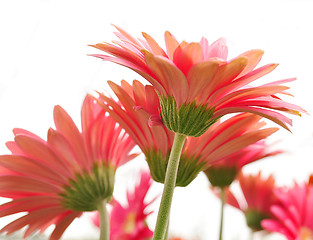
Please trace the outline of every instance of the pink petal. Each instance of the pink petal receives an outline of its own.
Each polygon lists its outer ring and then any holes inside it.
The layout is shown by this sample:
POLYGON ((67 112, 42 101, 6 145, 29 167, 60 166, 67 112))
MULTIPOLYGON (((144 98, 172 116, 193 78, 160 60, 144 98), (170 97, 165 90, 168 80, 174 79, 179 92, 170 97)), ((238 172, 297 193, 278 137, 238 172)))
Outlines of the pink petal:
POLYGON ((171 63, 163 58, 149 54, 145 55, 147 63, 147 64, 153 73, 155 74, 162 85, 168 86, 169 94, 174 96, 175 99, 177 104, 177 107, 180 107, 185 101, 188 95, 188 83, 183 73, 178 69, 171 63))
POLYGON ((191 102, 195 99, 196 99, 199 93, 209 85, 215 75, 217 70, 219 66, 219 62, 214 60, 210 61, 208 61, 196 64, 192 67, 188 73, 187 79, 189 83, 189 95, 187 101, 187 102, 191 102))
POLYGON ((146 33, 142 33, 144 38, 146 39, 147 43, 148 43, 152 53, 156 55, 160 55, 166 57, 167 57, 166 53, 164 51, 152 37, 146 33))
POLYGON ((165 34, 165 41, 167 50, 167 54, 169 58, 169 59, 173 60, 173 56, 176 49, 179 45, 178 41, 175 38, 170 32, 166 31, 165 34))

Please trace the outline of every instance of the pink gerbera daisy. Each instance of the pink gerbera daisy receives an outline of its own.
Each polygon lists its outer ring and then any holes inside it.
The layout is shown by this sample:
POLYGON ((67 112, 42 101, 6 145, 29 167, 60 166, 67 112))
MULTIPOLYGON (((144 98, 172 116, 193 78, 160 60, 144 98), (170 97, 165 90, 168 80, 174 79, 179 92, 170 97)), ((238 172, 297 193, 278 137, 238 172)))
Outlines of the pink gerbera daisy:
POLYGON ((22 129, 14 129, 15 140, 6 144, 13 154, 0 156, 0 196, 12 199, 0 206, 0 217, 6 216, 17 213, 26 213, 2 228, 0 232, 12 233, 28 225, 24 237, 28 236, 37 231, 42 232, 51 225, 56 225, 50 237, 51 240, 58 240, 63 233, 75 218, 80 217, 82 212, 95 210, 106 201, 110 200, 113 192, 115 170, 121 165, 132 159, 135 155, 129 153, 135 145, 133 141, 122 129, 91 97, 87 96, 84 101, 81 112, 82 132, 80 132, 68 114, 59 106, 54 107, 54 119, 56 130, 49 128, 47 142, 34 134, 22 129))
MULTIPOLYGON (((114 200, 112 204, 112 210, 110 214, 110 225, 111 229, 110 234, 110 240, 145 240, 150 238, 153 236, 153 232, 149 228, 146 222, 146 218, 153 212, 148 210, 148 207, 153 203, 155 199, 153 199, 147 202, 146 196, 152 184, 152 180, 148 172, 142 172, 141 175, 139 184, 137 184, 132 192, 128 191, 127 194, 127 205, 125 206, 121 205, 118 201, 114 200)), ((97 212, 93 219, 94 224, 99 227, 99 216, 97 212)))
MULTIPOLYGON (((170 151, 172 146, 174 134, 163 125, 155 124, 154 119, 159 119, 159 100, 155 91, 152 86, 145 86, 138 81, 134 81, 132 86, 125 81, 122 81, 121 86, 111 82, 109 84, 119 100, 119 103, 101 93, 98 101, 135 141, 144 153, 149 166, 151 174, 154 180, 163 183, 164 181, 170 151)), ((209 167, 212 163, 224 159, 238 151, 260 140, 265 138, 278 130, 277 128, 261 128, 264 124, 260 122, 261 117, 248 113, 232 117, 224 122, 220 121, 216 122, 207 132, 200 137, 188 137, 184 145, 178 170, 176 186, 186 186, 197 176, 199 172, 209 167)))
POLYGON ((313 186, 306 184, 296 184, 291 188, 282 188, 275 191, 276 196, 278 199, 278 203, 272 206, 271 209, 272 217, 268 219, 262 221, 262 227, 267 230, 271 232, 277 232, 285 235, 288 240, 313 240, 313 186))
POLYGON ((250 50, 231 60, 227 60, 228 50, 224 39, 220 39, 209 45, 208 41, 203 37, 200 42, 178 42, 171 33, 165 31, 165 38, 166 50, 163 50, 153 38, 147 34, 143 33, 144 40, 136 39, 121 28, 115 27, 119 31, 115 33, 120 40, 112 43, 100 43, 92 46, 109 54, 110 55, 93 54, 93 56, 120 64, 133 70, 148 80, 156 89, 160 98, 162 119, 166 127, 175 132, 190 136, 200 136, 220 117, 228 113, 243 112, 249 112, 257 114, 272 120, 288 130, 287 124, 291 125, 291 120, 278 111, 300 115, 304 110, 298 106, 282 101, 276 94, 286 94, 288 87, 281 85, 295 79, 287 79, 255 87, 247 85, 274 70, 278 64, 269 64, 262 67, 256 68, 263 54, 262 50, 250 50))

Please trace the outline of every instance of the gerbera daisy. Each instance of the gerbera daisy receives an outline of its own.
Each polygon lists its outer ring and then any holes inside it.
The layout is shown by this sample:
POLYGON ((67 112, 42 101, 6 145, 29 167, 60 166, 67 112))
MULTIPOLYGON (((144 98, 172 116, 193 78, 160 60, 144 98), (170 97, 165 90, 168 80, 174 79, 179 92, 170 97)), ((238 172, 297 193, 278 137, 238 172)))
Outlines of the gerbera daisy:
MULTIPOLYGON (((111 225, 110 238, 112 240, 145 240, 150 238, 153 236, 153 232, 149 228, 146 222, 146 218, 153 212, 148 209, 150 205, 154 202, 155 198, 147 202, 146 196, 152 184, 152 180, 148 172, 141 172, 139 184, 137 184, 132 192, 128 191, 127 194, 127 205, 125 206, 121 205, 117 200, 113 200, 111 213, 110 214, 110 227, 111 225)), ((99 227, 99 214, 97 213, 93 219, 94 224, 99 227)))
POLYGON ((6 216, 17 213, 25 213, 25 215, 13 221, 0 230, 10 234, 28 225, 24 235, 26 237, 37 231, 42 232, 51 225, 56 225, 50 237, 51 240, 58 240, 63 233, 75 218, 80 217, 83 211, 92 211, 103 207, 103 204, 111 198, 113 192, 115 171, 121 165, 136 156, 129 153, 135 145, 133 141, 125 132, 91 97, 87 96, 84 101, 81 112, 82 132, 80 132, 68 114, 59 106, 54 107, 54 120, 56 129, 49 129, 46 141, 32 133, 21 129, 14 129, 15 140, 6 144, 13 154, 0 156, 0 196, 12 199, 0 206, 0 217, 6 216))
POLYGON ((290 188, 280 188, 275 191, 276 196, 278 199, 278 203, 272 206, 271 209, 272 217, 269 219, 263 220, 261 224, 263 228, 271 232, 277 232, 282 234, 289 240, 313 240, 313 186, 306 184, 296 184, 290 188))
MULTIPOLYGON (((241 170, 243 166, 256 161, 263 159, 267 157, 276 155, 282 152, 278 150, 274 151, 271 151, 263 138, 262 140, 252 144, 238 151, 233 154, 227 156, 218 162, 212 163, 208 169, 204 171, 210 182, 212 186, 221 188, 229 186, 233 181, 241 170)), ((250 122, 251 125, 246 128, 246 134, 253 134, 253 132, 257 130, 266 123, 262 121, 257 122, 250 122)))
POLYGON ((247 174, 248 175, 241 173, 236 177, 240 184, 240 188, 243 194, 243 198, 240 198, 238 194, 235 194, 227 188, 226 193, 226 202, 231 205, 241 210, 245 215, 246 220, 248 227, 254 231, 258 231, 263 230, 261 225, 261 221, 272 216, 270 209, 273 204, 277 204, 278 200, 274 193, 274 192, 277 187, 275 184, 275 178, 271 175, 266 178, 262 177, 260 171, 257 175, 247 174))
MULTIPOLYGON (((145 85, 135 80, 132 85, 123 80, 121 86, 109 81, 109 84, 119 100, 119 103, 104 94, 100 94, 98 101, 125 130, 134 140, 145 154, 153 180, 164 183, 165 174, 171 148, 173 143, 174 133, 162 125, 155 123, 153 119, 159 119, 159 101, 156 93, 152 86, 145 85)), ((206 133, 199 137, 188 137, 183 148, 178 169, 176 186, 186 186, 197 176, 199 172, 205 170, 213 163, 225 159, 240 150, 260 140, 265 138, 278 130, 277 128, 268 128, 260 129, 264 126, 264 122, 260 122, 261 117, 249 113, 245 113, 232 117, 225 121, 217 121, 206 133)))
POLYGON ((220 39, 209 45, 207 39, 202 38, 200 42, 183 42, 179 43, 171 33, 165 31, 165 38, 166 50, 163 50, 153 38, 147 34, 143 33, 144 40, 136 39, 121 28, 117 27, 116 36, 121 40, 111 43, 99 43, 92 46, 105 52, 110 55, 93 54, 93 56, 120 64, 133 70, 148 80, 155 88, 159 94, 163 121, 166 127, 175 132, 189 136, 200 136, 220 117, 228 113, 243 112, 251 112, 267 118, 288 129, 287 124, 291 125, 291 120, 278 111, 300 115, 304 110, 298 106, 282 101, 276 94, 286 94, 288 87, 281 85, 295 79, 287 79, 255 87, 247 85, 274 70, 278 64, 269 64, 262 67, 256 68, 263 54, 263 50, 250 50, 231 60, 227 60, 228 50, 224 39, 220 39))

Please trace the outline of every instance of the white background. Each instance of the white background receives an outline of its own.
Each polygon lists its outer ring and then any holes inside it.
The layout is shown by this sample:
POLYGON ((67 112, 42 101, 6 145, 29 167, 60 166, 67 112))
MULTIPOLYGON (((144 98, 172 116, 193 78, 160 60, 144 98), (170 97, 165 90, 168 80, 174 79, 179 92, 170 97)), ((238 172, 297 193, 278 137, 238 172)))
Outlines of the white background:
MULTIPOLYGON (((135 36, 141 37, 140 33, 144 31, 151 35, 164 47, 163 32, 169 30, 178 40, 197 41, 204 35, 210 42, 224 36, 228 41, 230 59, 249 49, 260 48, 266 52, 260 64, 280 63, 279 67, 264 80, 271 81, 294 77, 298 77, 297 81, 290 84, 290 92, 296 97, 284 99, 306 109, 309 113, 313 112, 312 80, 313 26, 313 0, 270 0, 255 1, 251 0, 181 1, 151 1, 91 0, 87 1, 71 0, 14 0, 10 1, 0 0, 0 154, 6 154, 5 142, 13 139, 12 129, 16 127, 24 128, 35 133, 44 138, 49 127, 53 125, 52 116, 53 106, 59 104, 68 111, 78 125, 80 121, 80 107, 85 94, 96 89, 100 91, 107 89, 106 80, 112 80, 118 82, 122 79, 130 81, 139 77, 129 70, 117 65, 87 56, 87 54, 100 52, 86 45, 105 41, 109 42, 114 39, 112 23, 122 27, 135 36)), ((306 115, 301 118, 294 118, 292 134, 283 129, 273 138, 280 141, 275 147, 286 150, 285 154, 246 167, 244 172, 255 172, 262 170, 265 176, 272 173, 277 179, 278 183, 290 185, 294 181, 305 181, 310 173, 313 173, 313 123, 311 115, 306 115)), ((176 190, 171 218, 171 233, 190 239, 217 239, 219 216, 219 203, 208 189, 208 184, 204 176, 200 175, 189 187, 176 190)), ((225 240, 246 239, 248 234, 243 218, 239 211, 228 207, 226 211, 225 232, 225 240)), ((120 169, 117 174, 117 185, 115 195, 121 199, 125 193, 125 186, 132 186, 134 171, 138 165, 145 167, 142 156, 133 163, 120 169)), ((64 239, 84 237, 97 237, 97 231, 89 222, 88 215, 73 223, 64 235, 64 239)), ((162 187, 156 184, 155 193, 161 192, 162 187)), ((153 228, 155 214, 148 220, 153 228)), ((0 220, 0 228, 8 220, 0 220)))

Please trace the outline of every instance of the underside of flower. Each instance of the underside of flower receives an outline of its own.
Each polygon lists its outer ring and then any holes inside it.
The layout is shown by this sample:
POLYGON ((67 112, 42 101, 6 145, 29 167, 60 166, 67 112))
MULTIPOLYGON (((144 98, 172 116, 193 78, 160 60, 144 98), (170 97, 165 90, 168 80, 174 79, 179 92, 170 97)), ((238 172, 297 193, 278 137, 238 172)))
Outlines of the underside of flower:
POLYGON ((234 180, 235 179, 238 172, 236 168, 237 167, 209 167, 208 169, 204 171, 204 172, 208 178, 212 186, 215 187, 223 188, 229 186, 234 180))
POLYGON ((113 192, 115 171, 114 168, 106 166, 103 164, 99 165, 95 164, 90 173, 85 172, 81 174, 77 174, 75 179, 70 179, 70 186, 66 186, 64 191, 61 195, 63 199, 62 203, 65 208, 70 209, 76 211, 92 211, 96 210, 98 205, 100 201, 106 200, 110 200, 112 196, 113 192))
MULTIPOLYGON (((187 158, 185 154, 182 154, 179 164, 176 182, 176 186, 184 187, 190 184, 197 176, 203 169, 205 165, 205 162, 199 162, 200 158, 187 158)), ((146 160, 148 164, 150 169, 150 173, 154 181, 164 183, 167 166, 168 164, 169 152, 166 157, 159 151, 151 150, 145 151, 146 160)))
POLYGON ((212 118, 213 112, 214 114, 214 109, 209 108, 205 105, 196 106, 196 101, 187 104, 183 104, 178 108, 174 97, 160 96, 160 103, 162 115, 162 119, 165 126, 171 131, 189 136, 197 137, 202 135, 212 124, 216 122, 218 118, 212 118))
POLYGON ((253 231, 259 231, 263 230, 262 226, 261 225, 261 221, 270 217, 269 215, 262 213, 259 211, 251 209, 249 209, 245 212, 245 216, 247 224, 253 231))

